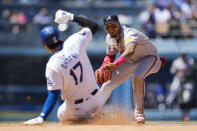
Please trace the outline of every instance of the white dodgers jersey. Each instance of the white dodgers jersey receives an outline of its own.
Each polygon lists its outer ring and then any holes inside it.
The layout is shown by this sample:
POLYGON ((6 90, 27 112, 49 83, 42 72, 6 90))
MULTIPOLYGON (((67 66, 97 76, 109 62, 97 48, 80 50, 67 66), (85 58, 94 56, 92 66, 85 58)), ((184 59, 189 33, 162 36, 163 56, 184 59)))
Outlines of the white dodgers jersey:
POLYGON ((61 96, 62 100, 74 100, 79 99, 91 93, 94 89, 98 88, 92 67, 86 52, 87 47, 90 42, 92 38, 92 33, 90 29, 88 28, 83 28, 82 30, 72 35, 65 41, 61 50, 56 52, 49 60, 47 64, 46 69, 47 86, 48 90, 61 90, 61 96))
POLYGON ((128 28, 125 26, 124 26, 120 28, 122 28, 121 34, 121 38, 119 42, 116 41, 115 38, 111 38, 109 34, 106 37, 107 54, 110 55, 114 55, 118 52, 123 53, 125 49, 127 44, 137 43, 134 54, 129 59, 128 61, 130 62, 137 61, 142 58, 146 56, 152 55, 155 56, 157 55, 157 50, 156 48, 149 39, 146 35, 141 32, 137 30, 132 28, 128 28))

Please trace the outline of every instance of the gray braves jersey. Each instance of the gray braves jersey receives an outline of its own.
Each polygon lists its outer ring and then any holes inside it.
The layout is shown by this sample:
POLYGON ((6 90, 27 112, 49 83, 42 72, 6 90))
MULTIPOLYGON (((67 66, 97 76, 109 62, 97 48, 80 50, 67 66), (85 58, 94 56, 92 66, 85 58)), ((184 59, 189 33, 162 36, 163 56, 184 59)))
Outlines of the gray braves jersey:
POLYGON ((72 35, 65 41, 64 42, 62 50, 59 51, 54 54, 49 60, 47 64, 46 69, 47 86, 48 90, 61 90, 61 96, 62 100, 73 100, 81 98, 84 96, 89 95, 94 89, 98 88, 95 81, 94 73, 86 52, 87 47, 92 38, 92 33, 90 29, 88 28, 83 28, 82 30, 72 35), (83 76, 85 75, 86 77, 83 76))
POLYGON ((113 38, 111 38, 109 34, 106 37, 107 54, 110 55, 114 55, 118 52, 123 53, 127 44, 137 43, 134 54, 132 55, 128 61, 129 62, 137 61, 145 56, 154 55, 152 56, 157 56, 157 50, 156 48, 149 39, 146 35, 139 31, 135 29, 126 27, 127 26, 122 26, 121 38, 119 42, 118 42, 113 38))
POLYGON ((124 52, 127 45, 130 44, 136 43, 136 46, 133 54, 129 59, 127 62, 125 62, 116 68, 112 73, 112 79, 102 85, 101 90, 105 90, 103 91, 108 92, 108 96, 110 96, 111 91, 117 87, 123 82, 127 80, 131 77, 132 77, 133 96, 135 111, 134 115, 140 114, 144 114, 144 107, 145 85, 145 78, 151 74, 158 72, 161 66, 161 62, 157 53, 157 49, 156 48, 151 42, 146 35, 135 29, 122 26, 121 38, 118 43, 115 39, 110 37, 108 33, 106 38, 107 54, 110 55, 114 55, 118 52, 122 53, 124 52))

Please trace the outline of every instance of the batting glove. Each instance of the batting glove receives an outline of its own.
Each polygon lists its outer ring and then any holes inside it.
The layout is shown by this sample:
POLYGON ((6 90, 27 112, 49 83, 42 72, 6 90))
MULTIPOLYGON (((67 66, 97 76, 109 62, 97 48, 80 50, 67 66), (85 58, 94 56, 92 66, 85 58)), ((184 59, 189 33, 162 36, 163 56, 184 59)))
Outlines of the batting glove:
POLYGON ((68 22, 73 20, 74 18, 74 14, 61 10, 58 10, 55 15, 55 19, 54 22, 59 24, 68 23, 68 22))
POLYGON ((44 122, 43 118, 39 116, 39 117, 31 119, 23 123, 23 125, 40 125, 44 122))

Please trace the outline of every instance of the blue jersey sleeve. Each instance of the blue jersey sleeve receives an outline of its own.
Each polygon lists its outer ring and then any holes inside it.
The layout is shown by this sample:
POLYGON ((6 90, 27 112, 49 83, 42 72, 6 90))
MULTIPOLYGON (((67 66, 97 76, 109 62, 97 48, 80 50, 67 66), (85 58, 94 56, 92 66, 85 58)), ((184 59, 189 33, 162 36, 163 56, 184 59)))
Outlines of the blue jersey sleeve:
POLYGON ((44 106, 42 110, 42 114, 41 112, 40 116, 41 117, 45 120, 51 112, 57 101, 60 93, 60 90, 49 90, 48 92, 48 96, 45 102, 44 106))

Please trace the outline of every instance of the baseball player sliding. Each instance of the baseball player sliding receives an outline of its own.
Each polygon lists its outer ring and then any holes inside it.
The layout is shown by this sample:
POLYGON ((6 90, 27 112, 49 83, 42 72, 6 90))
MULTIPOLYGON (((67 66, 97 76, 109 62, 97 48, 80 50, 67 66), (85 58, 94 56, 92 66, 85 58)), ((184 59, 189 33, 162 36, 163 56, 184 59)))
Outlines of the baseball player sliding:
POLYGON ((31 125, 42 124, 52 110, 57 100, 59 95, 61 94, 61 98, 64 102, 59 108, 57 114, 58 119, 62 122, 70 119, 81 118, 89 118, 101 109, 104 103, 105 96, 108 97, 105 93, 102 93, 97 84, 92 67, 87 55, 86 51, 87 47, 91 40, 93 36, 96 32, 98 27, 98 24, 88 19, 83 18, 75 15, 66 11, 58 10, 55 16, 55 23, 62 24, 70 22, 70 21, 75 22, 84 27, 78 32, 71 35, 68 39, 64 41, 60 40, 59 35, 57 31, 54 27, 50 26, 43 28, 40 32, 41 39, 43 44, 47 51, 53 54, 49 60, 46 67, 46 74, 47 82, 48 96, 46 100, 42 111, 40 115, 36 118, 24 122, 25 125, 31 125))
POLYGON ((97 82, 99 84, 103 84, 101 90, 108 93, 108 98, 107 96, 105 100, 106 102, 111 93, 114 88, 115 88, 132 76, 133 91, 135 112, 134 113, 136 123, 145 123, 144 108, 145 83, 145 78, 151 74, 157 72, 164 63, 164 58, 162 64, 158 55, 156 47, 154 46, 146 35, 139 31, 135 29, 120 25, 117 15, 110 15, 103 18, 104 26, 107 32, 106 41, 106 47, 107 53, 102 65, 95 73, 97 82), (121 55, 115 62, 115 57, 119 51, 121 55), (110 70, 111 74, 108 74, 110 70))

